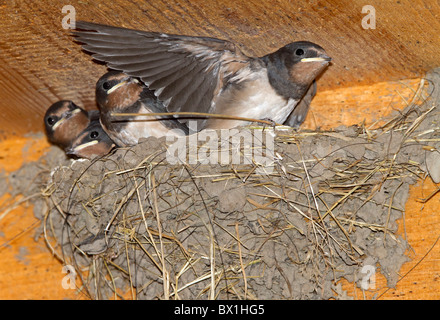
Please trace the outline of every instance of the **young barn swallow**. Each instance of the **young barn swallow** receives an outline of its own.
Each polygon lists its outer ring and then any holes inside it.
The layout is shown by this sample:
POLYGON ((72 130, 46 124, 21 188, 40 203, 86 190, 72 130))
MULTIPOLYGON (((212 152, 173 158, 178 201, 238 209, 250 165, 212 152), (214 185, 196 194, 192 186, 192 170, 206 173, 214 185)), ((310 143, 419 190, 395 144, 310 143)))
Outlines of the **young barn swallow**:
POLYGON ((98 156, 102 156, 108 154, 116 145, 110 138, 103 129, 99 121, 100 120, 95 120, 90 123, 90 125, 73 140, 71 144, 66 150, 66 154, 80 158, 92 159, 98 156))
POLYGON ((100 113, 100 120, 103 128, 114 142, 121 146, 128 146, 137 144, 140 138, 152 136, 159 137, 166 136, 167 134, 180 135, 185 135, 189 132, 187 127, 172 117, 152 117, 136 115, 130 116, 115 116, 111 113, 162 113, 167 112, 164 106, 156 97, 151 90, 142 83, 136 79, 118 71, 109 71, 98 80, 96 87, 96 98, 100 113))
POLYGON ((51 105, 46 112, 44 119, 46 133, 49 141, 65 150, 71 143, 89 124, 90 120, 88 112, 81 108, 71 101, 67 100, 61 100, 51 105))
MULTIPOLYGON (((109 68, 123 71, 127 75, 138 78, 146 85, 163 104, 169 112, 197 112, 219 114, 256 119, 270 119, 276 123, 284 123, 309 88, 315 78, 324 71, 331 59, 320 45, 305 41, 293 42, 263 57, 256 58, 245 56, 234 43, 214 38, 177 35, 142 31, 77 21, 75 34, 79 43, 83 43, 83 49, 91 53, 96 60, 105 62, 109 68)), ((205 128, 231 128, 245 123, 238 120, 210 118, 198 120, 198 130, 205 128)), ((181 123, 189 120, 180 119, 181 123)))

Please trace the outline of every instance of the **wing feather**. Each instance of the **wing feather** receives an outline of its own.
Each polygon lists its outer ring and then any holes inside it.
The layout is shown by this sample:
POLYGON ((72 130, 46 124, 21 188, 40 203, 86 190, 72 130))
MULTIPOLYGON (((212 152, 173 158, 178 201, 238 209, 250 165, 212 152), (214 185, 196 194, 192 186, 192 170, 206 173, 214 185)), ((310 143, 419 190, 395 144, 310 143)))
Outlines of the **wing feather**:
POLYGON ((78 42, 83 43, 84 50, 91 52, 93 57, 97 60, 105 62, 111 68, 120 70, 129 75, 141 79, 155 94, 159 99, 163 101, 168 111, 210 112, 215 92, 220 87, 218 82, 225 78, 220 73, 229 74, 228 65, 232 62, 238 62, 243 63, 243 68, 251 59, 246 56, 231 42, 214 38, 185 36, 135 30, 78 21, 76 25, 77 29, 74 33, 78 42))

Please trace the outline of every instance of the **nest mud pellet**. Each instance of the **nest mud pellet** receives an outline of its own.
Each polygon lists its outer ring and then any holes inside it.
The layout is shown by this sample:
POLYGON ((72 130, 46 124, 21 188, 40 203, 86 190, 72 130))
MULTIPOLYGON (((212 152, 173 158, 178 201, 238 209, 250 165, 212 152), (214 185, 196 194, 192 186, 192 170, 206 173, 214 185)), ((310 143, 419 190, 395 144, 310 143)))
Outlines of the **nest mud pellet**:
POLYGON ((339 284, 342 277, 361 287, 365 278, 365 267, 372 267, 386 277, 389 287, 394 287, 399 279, 399 268, 407 260, 408 244, 403 235, 397 235, 397 220, 402 217, 410 185, 430 174, 435 182, 439 161, 435 155, 440 145, 438 101, 439 74, 433 71, 420 87, 405 109, 371 127, 359 126, 341 127, 329 132, 315 131, 295 131, 289 128, 250 126, 239 129, 259 136, 274 137, 271 161, 263 163, 252 158, 254 146, 218 141, 231 154, 239 154, 250 161, 238 163, 203 163, 194 160, 196 150, 205 155, 212 151, 207 146, 207 140, 201 139, 193 150, 187 149, 180 157, 185 161, 169 163, 169 143, 164 139, 148 138, 131 148, 122 148, 102 158, 93 160, 67 161, 52 170, 36 211, 43 223, 41 231, 50 250, 65 264, 74 266, 82 280, 81 291, 92 298, 105 299, 123 297, 146 299, 311 299, 349 298, 339 284))

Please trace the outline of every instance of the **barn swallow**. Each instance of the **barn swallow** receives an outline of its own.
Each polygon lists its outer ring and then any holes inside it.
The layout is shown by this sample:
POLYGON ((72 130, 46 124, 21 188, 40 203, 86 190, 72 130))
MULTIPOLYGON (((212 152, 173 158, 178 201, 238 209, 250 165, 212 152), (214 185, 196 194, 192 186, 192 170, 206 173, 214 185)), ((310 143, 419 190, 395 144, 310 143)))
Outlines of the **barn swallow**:
POLYGON ((99 121, 100 120, 95 120, 90 123, 90 125, 73 140, 71 144, 66 150, 66 154, 80 158, 92 159, 98 156, 102 156, 108 154, 116 145, 110 138, 103 129, 99 121))
POLYGON ((121 146, 128 146, 137 144, 140 138, 152 136, 159 137, 166 136, 167 134, 180 135, 186 135, 189 129, 183 124, 179 122, 171 116, 167 117, 153 117, 137 115, 129 116, 114 116, 113 113, 166 113, 167 111, 163 105, 156 97, 151 90, 138 80, 118 71, 109 71, 100 78, 96 85, 96 98, 100 114, 100 120, 103 128, 114 142, 121 146))
POLYGON ((71 143, 89 124, 90 120, 88 112, 69 100, 61 100, 51 105, 46 112, 44 118, 46 134, 50 142, 59 146, 63 149, 66 149, 71 143))
MULTIPOLYGON (((234 43, 214 38, 177 35, 142 31, 78 21, 74 34, 78 42, 82 43, 84 50, 91 53, 94 59, 105 62, 109 68, 121 71, 130 76, 140 79, 164 105, 168 112, 199 112, 257 119, 270 119, 276 123, 284 123, 295 107, 305 94, 316 77, 321 74, 331 61, 323 48, 316 44, 305 41, 292 42, 274 52, 258 58, 245 56, 234 43)), ((244 123, 238 120, 212 118, 198 120, 198 130, 205 128, 231 128, 244 123)), ((178 120, 187 123, 188 118, 178 120)))

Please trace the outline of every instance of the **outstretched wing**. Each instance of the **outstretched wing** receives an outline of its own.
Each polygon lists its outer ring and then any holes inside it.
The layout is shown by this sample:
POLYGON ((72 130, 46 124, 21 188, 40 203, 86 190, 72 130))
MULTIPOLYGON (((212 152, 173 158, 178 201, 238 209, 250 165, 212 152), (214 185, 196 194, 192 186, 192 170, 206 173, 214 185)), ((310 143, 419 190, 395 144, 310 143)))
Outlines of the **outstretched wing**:
POLYGON ((185 36, 134 30, 78 21, 76 25, 77 30, 74 34, 79 42, 83 43, 84 50, 91 52, 93 57, 97 60, 105 62, 109 68, 120 70, 129 75, 141 79, 155 94, 164 104, 169 112, 183 111, 190 112, 210 112, 212 101, 223 85, 223 80, 249 62, 250 58, 246 56, 231 42, 213 38, 185 36), (241 66, 237 69, 237 63, 241 66))
POLYGON ((304 121, 308 112, 310 105, 311 101, 316 94, 317 88, 316 80, 313 82, 305 94, 300 101, 296 106, 284 123, 286 125, 296 128, 300 126, 304 121))

